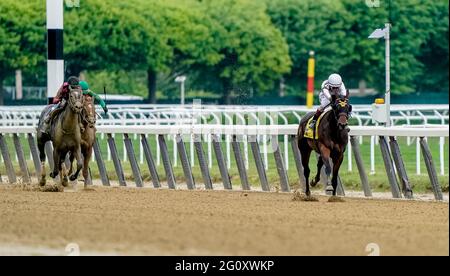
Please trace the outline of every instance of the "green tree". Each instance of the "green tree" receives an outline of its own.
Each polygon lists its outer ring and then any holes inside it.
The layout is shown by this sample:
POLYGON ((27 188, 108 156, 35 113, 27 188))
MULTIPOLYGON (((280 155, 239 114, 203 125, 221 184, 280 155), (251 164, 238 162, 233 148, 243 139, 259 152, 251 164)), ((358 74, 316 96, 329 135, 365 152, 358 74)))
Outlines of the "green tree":
POLYGON ((45 51, 44 34, 45 26, 41 19, 43 0, 27 2, 8 0, 2 0, 0 3, 0 92, 0 105, 3 105, 3 82, 6 77, 12 75, 16 69, 20 69, 24 71, 31 70, 39 64, 44 64, 46 58, 43 54, 45 51), (27 21, 22 19, 27 17, 27 21))
POLYGON ((159 43, 147 45, 153 50, 146 57, 146 62, 142 64, 147 72, 148 92, 148 101, 155 104, 158 79, 163 83, 167 83, 170 79, 172 81, 178 75, 184 74, 191 68, 197 64, 213 65, 221 59, 221 56, 216 48, 213 40, 210 26, 211 22, 208 17, 201 13, 196 2, 183 1, 137 0, 133 0, 119 5, 123 8, 130 9, 144 18, 147 25, 153 26, 153 30, 148 35, 158 38, 159 43))
POLYGON ((422 45, 418 59, 420 60, 424 67, 423 73, 416 81, 418 91, 430 92, 431 91, 448 93, 449 83, 449 6, 449 2, 445 0, 428 2, 427 5, 431 5, 431 18, 433 21, 432 27, 430 28, 431 34, 426 43, 422 45))
MULTIPOLYGON (((391 91, 395 94, 416 92, 416 81, 424 72, 423 63, 418 59, 422 48, 427 42, 430 37, 433 26, 433 12, 435 4, 433 2, 417 0, 407 0, 403 1, 391 1, 391 21, 392 25, 391 36, 391 91)), ((354 15, 351 27, 352 32, 348 33, 348 38, 356 42, 355 50, 349 58, 349 62, 344 69, 345 73, 354 78, 367 80, 369 85, 374 87, 379 91, 384 91, 385 82, 384 40, 371 40, 366 38, 374 29, 383 27, 389 19, 389 0, 380 1, 380 7, 369 8, 364 2, 353 0, 344 0, 346 9, 354 15)))
POLYGON ((285 76, 288 87, 288 93, 298 95, 298 93, 306 91, 307 69, 307 62, 310 50, 315 52, 316 66, 315 78, 316 82, 316 88, 331 72, 339 72, 342 67, 348 63, 349 56, 352 52, 355 46, 354 40, 347 39, 349 28, 349 22, 352 17, 346 10, 340 1, 330 0, 267 0, 268 12, 273 23, 281 30, 289 45, 289 53, 293 63, 291 74, 285 76))
POLYGON ((271 22, 266 13, 266 6, 261 2, 242 0, 205 0, 200 2, 203 13, 208 15, 213 20, 212 31, 212 37, 223 58, 213 66, 205 66, 203 75, 218 81, 221 85, 225 103, 231 103, 231 92, 236 92, 242 96, 253 90, 261 94, 273 88, 275 82, 279 80, 283 74, 289 72, 292 63, 290 59, 286 42, 281 33, 271 22))

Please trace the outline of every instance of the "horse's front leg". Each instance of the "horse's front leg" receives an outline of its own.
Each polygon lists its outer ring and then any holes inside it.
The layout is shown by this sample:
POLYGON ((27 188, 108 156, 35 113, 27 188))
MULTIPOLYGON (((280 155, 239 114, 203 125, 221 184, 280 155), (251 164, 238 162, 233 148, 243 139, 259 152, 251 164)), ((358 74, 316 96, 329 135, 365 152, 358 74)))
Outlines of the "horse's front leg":
POLYGON ((336 196, 337 191, 338 179, 338 175, 340 167, 343 161, 344 156, 343 152, 342 154, 339 154, 339 156, 335 158, 333 158, 333 173, 332 180, 333 192, 333 196, 336 196))
POLYGON ((81 150, 81 147, 78 147, 78 149, 72 153, 74 156, 77 162, 77 169, 74 175, 70 176, 70 180, 73 181, 75 181, 77 179, 80 172, 83 166, 81 150))
POLYGON ((73 172, 73 166, 74 156, 71 154, 69 158, 70 164, 68 175, 69 175, 71 176, 73 172))
POLYGON ((66 166, 65 162, 65 158, 66 154, 65 154, 60 157, 61 159, 61 166, 60 164, 61 169, 60 178, 61 184, 63 187, 67 187, 68 185, 68 175, 66 166))
MULTIPOLYGON (((327 184, 326 193, 331 192, 332 187, 331 178, 332 169, 331 167, 330 160, 331 150, 324 145, 322 144, 320 144, 319 149, 320 149, 321 157, 322 160, 324 165, 325 165, 325 171, 327 178, 327 184)), ((332 191, 334 196, 335 193, 335 189, 332 191)))
POLYGON ((319 155, 317 166, 317 171, 314 181, 313 179, 310 184, 313 188, 314 187, 320 182, 321 170, 324 164, 322 159, 319 155))
POLYGON ((54 179, 55 178, 58 176, 62 168, 61 165, 62 164, 61 157, 58 150, 55 148, 53 152, 54 162, 54 166, 53 170, 50 174, 50 177, 54 179))

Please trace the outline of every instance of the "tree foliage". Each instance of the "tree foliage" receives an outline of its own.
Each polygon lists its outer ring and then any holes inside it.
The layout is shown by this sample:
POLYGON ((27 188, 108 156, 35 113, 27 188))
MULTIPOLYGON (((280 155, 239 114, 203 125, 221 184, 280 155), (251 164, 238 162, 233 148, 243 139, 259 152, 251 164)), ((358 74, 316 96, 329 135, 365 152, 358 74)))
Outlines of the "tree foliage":
MULTIPOLYGON (((391 56, 392 92, 398 94, 419 91, 448 91, 448 0, 431 1, 415 0, 391 1, 391 12, 388 11, 388 0, 380 1, 381 6, 371 8, 366 5, 366 1, 350 0, 140 0, 118 1, 82 0, 80 8, 65 8, 64 52, 66 65, 66 75, 76 75, 85 70, 93 80, 103 82, 99 87, 106 85, 114 90, 139 89, 138 94, 147 95, 149 101, 156 102, 156 90, 171 94, 177 89, 173 81, 177 75, 187 74, 189 88, 208 91, 223 95, 225 102, 229 102, 232 95, 243 97, 274 94, 281 79, 285 80, 290 95, 302 95, 306 85, 307 60, 309 51, 314 51, 316 58, 316 87, 332 72, 340 72, 349 87, 357 87, 359 80, 365 80, 368 86, 384 92, 384 41, 367 39, 368 35, 376 28, 381 28, 391 15, 392 27, 391 56), (131 85, 134 78, 140 85, 131 85), (148 91, 141 91, 146 86, 148 91)), ((1 0, 0 8, 0 85, 5 78, 14 76, 14 70, 21 69, 26 76, 32 74, 45 80, 46 55, 45 0, 27 1, 1 0)))

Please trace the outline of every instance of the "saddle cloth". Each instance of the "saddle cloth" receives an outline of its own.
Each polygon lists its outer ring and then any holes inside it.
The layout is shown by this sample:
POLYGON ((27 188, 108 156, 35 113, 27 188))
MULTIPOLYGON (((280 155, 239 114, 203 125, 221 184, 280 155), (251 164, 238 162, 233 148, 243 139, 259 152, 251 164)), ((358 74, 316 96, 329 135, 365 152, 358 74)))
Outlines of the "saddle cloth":
POLYGON ((313 117, 311 117, 308 121, 306 125, 304 136, 306 138, 317 140, 319 137, 318 129, 322 118, 324 118, 322 117, 333 109, 330 107, 329 107, 325 109, 325 110, 319 117, 315 125, 316 130, 315 131, 315 137, 313 137, 314 133, 313 129, 310 126, 311 120, 312 122, 313 117))

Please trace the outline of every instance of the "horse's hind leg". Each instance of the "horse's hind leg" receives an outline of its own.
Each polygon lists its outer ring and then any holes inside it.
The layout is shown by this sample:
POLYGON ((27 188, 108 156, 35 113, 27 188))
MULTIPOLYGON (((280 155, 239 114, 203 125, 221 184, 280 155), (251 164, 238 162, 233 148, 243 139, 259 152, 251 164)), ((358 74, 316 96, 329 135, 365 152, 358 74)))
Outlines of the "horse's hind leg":
MULTIPOLYGON (((328 188, 328 186, 332 186, 331 181, 331 176, 332 170, 330 162, 330 158, 331 152, 327 147, 322 144, 321 143, 319 147, 320 149, 321 155, 321 159, 322 159, 325 166, 325 170, 327 177, 327 192, 329 191, 328 188)), ((333 194, 335 194, 336 190, 334 188, 333 194)))
POLYGON ((321 174, 321 170, 324 164, 322 159, 319 155, 317 166, 317 172, 315 177, 314 180, 313 179, 310 184, 313 188, 314 187, 319 183, 321 174))
POLYGON ((45 149, 45 142, 41 141, 42 140, 38 138, 38 146, 40 162, 41 170, 41 177, 39 183, 40 186, 45 186, 46 182, 46 177, 45 162, 46 158, 45 149))
POLYGON ((305 183, 306 188, 305 192, 308 197, 311 194, 309 184, 309 174, 310 176, 309 162, 310 156, 312 151, 307 142, 304 138, 299 143, 299 147, 301 154, 302 164, 304 169, 305 183))

